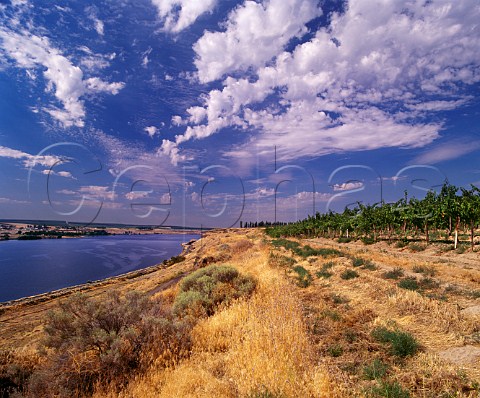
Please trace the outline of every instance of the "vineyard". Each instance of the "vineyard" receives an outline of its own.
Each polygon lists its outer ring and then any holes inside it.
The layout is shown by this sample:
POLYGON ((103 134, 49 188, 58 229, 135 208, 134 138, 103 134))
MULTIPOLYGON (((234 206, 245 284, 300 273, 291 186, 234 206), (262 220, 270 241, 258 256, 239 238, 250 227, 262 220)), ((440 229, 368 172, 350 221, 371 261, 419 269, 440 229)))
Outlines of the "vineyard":
POLYGON ((453 242, 455 250, 463 237, 467 234, 472 250, 475 244, 475 230, 480 222, 480 189, 472 185, 470 189, 460 188, 445 182, 439 194, 429 190, 424 199, 408 198, 407 191, 403 198, 394 203, 387 203, 383 202, 370 205, 359 203, 353 208, 347 208, 341 213, 330 212, 325 214, 318 213, 303 220, 288 224, 268 226, 267 233, 273 237, 291 236, 311 238, 316 237, 339 238, 343 240, 356 239, 362 239, 366 243, 372 243, 381 240, 398 240, 407 242, 413 240, 423 240, 428 244, 433 241, 448 243, 453 242))

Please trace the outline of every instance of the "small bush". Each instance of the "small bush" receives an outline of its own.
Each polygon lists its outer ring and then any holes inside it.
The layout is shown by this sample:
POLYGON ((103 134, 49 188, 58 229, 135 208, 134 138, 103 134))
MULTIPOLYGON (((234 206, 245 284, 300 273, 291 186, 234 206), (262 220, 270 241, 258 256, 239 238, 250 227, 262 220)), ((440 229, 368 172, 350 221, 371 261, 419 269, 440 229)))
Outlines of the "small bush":
POLYGON ((340 321, 341 319, 341 318, 340 314, 336 311, 328 309, 324 309, 320 314, 321 318, 329 318, 333 320, 334 321, 340 321))
POLYGON ((249 249, 253 247, 253 243, 250 241, 246 239, 242 239, 232 244, 231 251, 232 252, 235 254, 239 253, 243 253, 249 249))
POLYGON ((212 315, 220 304, 232 302, 232 300, 251 295, 256 286, 256 282, 251 276, 243 276, 234 268, 226 266, 220 266, 212 265, 196 271, 190 275, 184 278, 180 284, 180 291, 175 300, 173 308, 174 313, 181 316, 190 315, 195 317, 212 315))
POLYGON ((381 381, 378 385, 371 388, 369 392, 369 396, 374 397, 397 398, 409 398, 410 396, 409 392, 401 387, 401 385, 396 382, 381 381))
POLYGON ((352 242, 352 238, 343 237, 339 237, 337 241, 339 242, 337 243, 348 243, 352 242))
POLYGON ((296 260, 290 257, 273 253, 270 253, 269 260, 269 264, 273 266, 276 266, 285 268, 289 268, 293 266, 296 262, 296 260))
POLYGON ((398 282, 397 286, 404 289, 409 290, 416 291, 420 289, 420 287, 415 277, 409 277, 404 279, 403 279, 398 282))
POLYGON ((455 250, 457 254, 463 254, 467 249, 468 248, 464 245, 459 244, 458 246, 457 244, 457 249, 455 250))
POLYGON ((388 271, 383 274, 383 277, 386 279, 398 279, 404 275, 404 272, 402 268, 397 267, 392 270, 388 271))
POLYGON ((419 285, 424 289, 434 289, 438 287, 439 286, 439 282, 433 279, 428 277, 424 277, 419 281, 419 285))
POLYGON ((418 351, 419 345, 415 338, 409 333, 396 330, 390 330, 384 327, 376 327, 372 332, 372 336, 378 341, 382 343, 386 343, 390 344, 391 348, 392 354, 399 357, 405 357, 413 355, 418 351))
POLYGON ((412 269, 414 273, 420 273, 426 276, 431 276, 431 277, 435 276, 436 272, 434 268, 432 266, 418 265, 414 265, 412 269))
POLYGON ((349 302, 350 300, 347 298, 338 294, 333 293, 331 296, 330 296, 333 302, 333 303, 338 304, 344 304, 349 302))
POLYGON ((399 240, 401 241, 397 241, 397 244, 396 242, 395 247, 399 248, 403 248, 407 246, 408 246, 409 242, 406 240, 399 240))
POLYGON ((297 285, 303 288, 310 286, 310 285, 312 281, 312 277, 309 271, 304 268, 305 267, 299 266, 293 267, 293 271, 297 273, 297 285))
POLYGON ((362 240, 360 241, 362 241, 364 245, 371 245, 375 243, 375 240, 371 237, 364 237, 360 239, 362 240))
POLYGON ((373 380, 377 379, 382 378, 386 375, 388 367, 381 360, 377 359, 375 359, 370 365, 366 365, 363 369, 363 378, 367 380, 373 380))
POLYGON ((355 258, 352 258, 352 266, 355 267, 359 267, 365 264, 365 260, 361 258, 357 257, 353 257, 355 258))
POLYGON ((271 242, 273 246, 278 247, 283 247, 288 250, 292 250, 296 249, 301 246, 300 245, 298 242, 292 241, 286 239, 280 238, 281 239, 276 239, 271 242))
POLYGON ((324 269, 322 269, 318 271, 317 270, 316 275, 319 279, 320 278, 328 279, 329 278, 334 275, 333 274, 333 273, 328 271, 324 269))
POLYGON ((328 354, 332 357, 340 357, 343 353, 343 347, 339 345, 333 345, 327 349, 328 354))
POLYGON ((362 269, 371 270, 369 271, 374 271, 378 269, 378 268, 375 264, 370 261, 365 261, 367 262, 363 265, 362 269))
POLYGON ((408 248, 413 252, 417 252, 424 251, 427 247, 428 246, 421 244, 413 243, 408 246, 408 248))
POLYGON ((357 340, 358 336, 353 330, 347 329, 344 333, 344 337, 347 342, 351 344, 357 340))
POLYGON ((322 265, 322 269, 331 269, 334 265, 335 267, 335 263, 332 261, 328 261, 330 262, 327 262, 322 265))
POLYGON ((473 290, 471 291, 470 291, 466 294, 470 297, 476 299, 480 298, 480 290, 473 290))
POLYGON ((342 279, 347 280, 353 279, 359 277, 359 275, 356 271, 352 270, 345 270, 340 276, 342 279))
POLYGON ((331 272, 327 270, 331 269, 335 264, 334 263, 330 261, 322 265, 322 266, 321 270, 316 272, 316 276, 319 278, 325 278, 325 279, 329 278, 334 274, 331 272))

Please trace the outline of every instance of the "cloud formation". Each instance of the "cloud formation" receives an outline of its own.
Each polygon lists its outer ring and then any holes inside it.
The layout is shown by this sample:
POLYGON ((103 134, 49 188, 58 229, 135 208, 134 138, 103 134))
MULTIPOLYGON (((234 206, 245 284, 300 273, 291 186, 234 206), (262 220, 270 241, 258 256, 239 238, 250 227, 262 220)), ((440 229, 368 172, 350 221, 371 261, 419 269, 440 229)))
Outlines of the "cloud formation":
POLYGON ((2 146, 0 146, 0 157, 21 160, 23 164, 26 168, 32 168, 38 165, 46 167, 51 167, 61 162, 62 162, 62 158, 56 156, 50 155, 45 155, 37 156, 18 150, 2 146))
POLYGON ((46 92, 53 92, 56 99, 62 104, 61 108, 53 104, 42 109, 66 127, 83 127, 86 114, 82 98, 87 94, 107 93, 115 95, 125 86, 124 82, 108 83, 96 77, 85 79, 82 70, 63 55, 61 51, 53 46, 47 37, 34 35, 24 30, 18 32, 5 28, 0 28, 0 46, 4 53, 10 58, 14 60, 17 66, 30 70, 41 69, 47 83, 46 92))
POLYGON ((195 22, 199 16, 208 12, 212 12, 218 0, 203 0, 199 1, 183 0, 151 0, 153 5, 157 8, 158 15, 162 19, 164 30, 173 33, 178 33, 187 28, 195 22))
POLYGON ((458 158, 462 156, 480 149, 480 142, 468 142, 455 141, 451 142, 448 142, 438 145, 432 149, 421 154, 414 159, 411 163, 416 164, 434 164, 458 158))
POLYGON ((262 66, 281 51, 292 37, 299 36, 307 31, 305 23, 321 14, 321 9, 316 6, 315 2, 307 0, 269 0, 261 3, 254 1, 248 0, 231 12, 226 23, 226 30, 222 32, 205 32, 194 46, 197 57, 195 61, 200 81, 204 83, 221 78, 224 74, 237 70, 245 70, 250 67, 257 67, 262 66))
POLYGON ((349 0, 345 13, 333 13, 329 26, 320 27, 311 39, 299 44, 291 51, 283 51, 287 36, 298 35, 304 23, 317 14, 310 10, 309 16, 298 10, 299 23, 286 29, 287 34, 278 26, 268 25, 283 20, 281 12, 272 19, 267 10, 277 5, 281 11, 297 6, 296 10, 316 6, 316 2, 289 1, 287 5, 272 0, 261 3, 247 2, 229 15, 225 32, 206 32, 193 48, 197 53, 196 64, 200 80, 206 82, 226 76, 220 89, 214 89, 200 98, 201 105, 188 108, 184 120, 187 124, 184 133, 176 136, 175 141, 164 141, 163 150, 177 163, 183 155, 178 146, 193 139, 204 139, 228 127, 246 130, 248 139, 244 143, 226 151, 225 156, 245 161, 254 146, 261 149, 277 147, 280 160, 287 160, 348 151, 369 150, 387 147, 416 148, 426 146, 438 138, 443 127, 441 120, 433 122, 431 116, 436 112, 457 109, 469 102, 468 86, 480 82, 480 7, 476 0, 428 2, 417 0, 406 3, 393 0, 385 0, 380 8, 375 3, 358 0, 349 0), (239 77, 234 71, 251 68, 253 77, 239 77), (262 32, 267 25, 275 35, 263 41, 262 32))
POLYGON ((144 128, 144 131, 152 138, 157 134, 159 134, 159 131, 157 127, 153 126, 149 126, 144 128))

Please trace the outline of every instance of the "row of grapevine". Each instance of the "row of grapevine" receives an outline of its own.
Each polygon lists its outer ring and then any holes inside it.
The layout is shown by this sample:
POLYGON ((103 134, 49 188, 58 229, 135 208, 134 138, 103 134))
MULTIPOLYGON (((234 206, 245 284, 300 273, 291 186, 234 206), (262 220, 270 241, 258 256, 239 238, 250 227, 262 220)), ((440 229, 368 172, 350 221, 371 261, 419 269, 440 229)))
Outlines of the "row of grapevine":
POLYGON ((470 189, 459 188, 446 182, 439 193, 430 190, 423 199, 409 198, 406 191, 403 198, 394 203, 378 203, 371 205, 359 203, 353 208, 347 208, 341 213, 329 212, 324 214, 318 213, 303 220, 285 225, 276 225, 267 228, 267 232, 274 237, 286 236, 321 237, 367 238, 376 241, 380 239, 406 239, 413 236, 422 236, 428 245, 430 238, 431 232, 445 231, 447 237, 453 236, 455 248, 457 247, 459 231, 468 229, 470 234, 470 241, 473 250, 474 244, 475 229, 480 222, 480 189, 472 185, 470 189))

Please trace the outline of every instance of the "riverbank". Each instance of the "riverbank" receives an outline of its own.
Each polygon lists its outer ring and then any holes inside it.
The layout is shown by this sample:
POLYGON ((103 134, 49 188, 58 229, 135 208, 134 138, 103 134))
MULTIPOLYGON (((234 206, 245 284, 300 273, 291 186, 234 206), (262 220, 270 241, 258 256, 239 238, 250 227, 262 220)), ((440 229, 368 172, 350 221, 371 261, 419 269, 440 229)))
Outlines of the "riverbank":
POLYGON ((167 234, 171 235, 184 234, 201 234, 205 230, 184 228, 139 226, 134 227, 122 226, 82 226, 65 224, 63 225, 56 225, 44 223, 12 222, 0 222, 0 241, 13 240, 29 240, 48 239, 71 238, 79 238, 89 236, 128 235, 158 235, 167 234))

